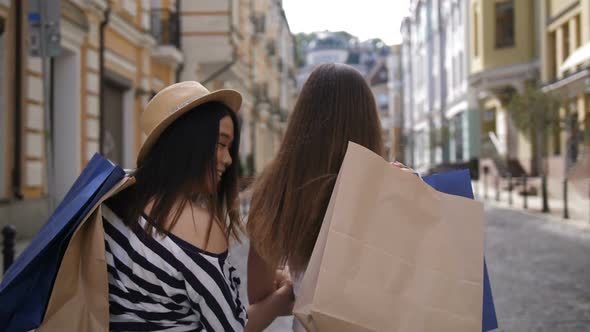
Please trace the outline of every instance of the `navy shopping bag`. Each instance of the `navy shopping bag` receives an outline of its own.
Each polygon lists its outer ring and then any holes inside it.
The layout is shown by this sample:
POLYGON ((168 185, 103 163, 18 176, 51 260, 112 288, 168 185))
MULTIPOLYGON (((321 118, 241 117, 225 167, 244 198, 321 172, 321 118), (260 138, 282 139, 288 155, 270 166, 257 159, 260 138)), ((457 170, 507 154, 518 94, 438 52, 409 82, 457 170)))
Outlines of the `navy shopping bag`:
MULTIPOLYGON (((445 193, 464 197, 474 199, 471 183, 470 174, 468 170, 462 170, 458 171, 455 171, 423 177, 423 180, 432 187, 438 191, 445 193)), ((498 324, 493 299, 492 292, 485 259, 484 260, 484 273, 483 296, 483 308, 482 331, 485 332, 498 328, 498 324)))
POLYGON ((65 197, 30 244, 14 263, 6 273, 0 285, 0 332, 13 332, 28 331, 38 327, 42 322, 61 261, 73 233, 84 218, 101 198, 123 178, 125 174, 124 170, 98 154, 95 154, 68 192, 65 197))

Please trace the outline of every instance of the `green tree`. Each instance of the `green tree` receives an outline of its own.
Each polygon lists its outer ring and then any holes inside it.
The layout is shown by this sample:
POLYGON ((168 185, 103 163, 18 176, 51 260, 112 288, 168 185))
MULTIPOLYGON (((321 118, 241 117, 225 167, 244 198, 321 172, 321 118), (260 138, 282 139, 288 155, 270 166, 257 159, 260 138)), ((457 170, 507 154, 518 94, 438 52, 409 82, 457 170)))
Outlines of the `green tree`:
MULTIPOLYGON (((312 40, 316 39, 317 35, 322 32, 317 32, 307 33, 301 32, 294 35, 296 44, 295 49, 295 57, 297 66, 301 67, 305 65, 305 52, 307 47, 312 40)), ((358 38, 351 34, 345 31, 338 31, 333 33, 339 36, 349 43, 353 40, 357 40, 358 38)), ((381 40, 375 38, 375 43, 382 42, 381 40)), ((329 32, 328 30, 323 32, 329 32)))
POLYGON ((560 103, 555 97, 535 87, 528 87, 523 94, 514 94, 509 102, 508 109, 515 126, 529 138, 533 151, 533 159, 542 181, 542 192, 543 212, 549 212, 547 184, 548 166, 547 167, 548 145, 548 139, 552 136, 554 129, 561 127, 561 121, 559 113, 560 103))
POLYGON ((384 41, 382 39, 378 38, 373 38, 371 39, 370 40, 371 44, 377 49, 385 48, 388 47, 384 41))
POLYGON ((355 36, 345 31, 336 31, 338 32, 334 32, 334 34, 338 35, 344 39, 348 42, 349 42, 354 39, 358 39, 355 36))
POLYGON ((317 34, 316 32, 310 33, 304 33, 302 32, 295 35, 295 43, 296 41, 295 50, 295 58, 297 66, 300 67, 304 66, 305 62, 305 52, 308 45, 312 40, 316 38, 317 34))

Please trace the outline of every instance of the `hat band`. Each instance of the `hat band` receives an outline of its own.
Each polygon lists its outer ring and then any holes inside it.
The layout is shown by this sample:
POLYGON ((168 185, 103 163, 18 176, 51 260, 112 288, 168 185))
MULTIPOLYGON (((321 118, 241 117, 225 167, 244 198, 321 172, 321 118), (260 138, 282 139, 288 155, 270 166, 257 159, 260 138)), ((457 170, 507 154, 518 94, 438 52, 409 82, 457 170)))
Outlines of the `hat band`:
POLYGON ((193 97, 182 103, 170 109, 168 112, 169 115, 175 113, 179 110, 183 108, 189 104, 197 100, 198 99, 205 97, 203 96, 195 96, 197 97, 193 97))

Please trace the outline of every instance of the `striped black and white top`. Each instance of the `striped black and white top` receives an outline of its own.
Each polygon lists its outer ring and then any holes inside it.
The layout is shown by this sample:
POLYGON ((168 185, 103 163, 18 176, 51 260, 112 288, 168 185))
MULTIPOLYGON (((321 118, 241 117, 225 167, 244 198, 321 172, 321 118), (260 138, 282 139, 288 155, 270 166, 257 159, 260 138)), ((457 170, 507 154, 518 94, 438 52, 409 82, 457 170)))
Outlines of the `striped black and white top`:
MULTIPOLYGON (((242 331, 247 321, 247 314, 239 295, 240 280, 235 269, 227 261, 228 253, 214 254, 206 252, 171 234, 163 237, 158 235, 151 237, 136 233, 125 225, 115 213, 103 204, 103 224, 105 232, 105 247, 109 281, 110 331, 242 331)), ((138 221, 143 227, 147 221, 143 217, 138 221)))

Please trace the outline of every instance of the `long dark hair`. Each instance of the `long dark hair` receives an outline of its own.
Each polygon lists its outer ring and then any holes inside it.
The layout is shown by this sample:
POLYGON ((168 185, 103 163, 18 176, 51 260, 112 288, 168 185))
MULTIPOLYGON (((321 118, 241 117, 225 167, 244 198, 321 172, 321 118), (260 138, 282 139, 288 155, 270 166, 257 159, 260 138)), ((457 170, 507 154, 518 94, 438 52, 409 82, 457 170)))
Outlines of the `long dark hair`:
POLYGON ((221 223, 226 232, 226 236, 238 239, 238 234, 241 229, 239 215, 237 173, 239 138, 239 125, 235 113, 222 103, 210 102, 198 106, 177 119, 165 130, 133 173, 136 183, 106 202, 124 221, 128 226, 135 230, 141 230, 138 221, 148 203, 154 202, 148 217, 150 222, 146 223, 145 233, 151 236, 154 229, 159 233, 165 234, 173 228, 186 204, 191 204, 196 195, 206 198, 206 204, 212 219, 221 223), (225 171, 217 187, 216 182, 216 152, 219 136, 220 120, 226 116, 230 116, 234 126, 234 140, 229 150, 233 162, 225 171))
POLYGON ((252 202, 248 217, 247 229, 258 254, 274 267, 287 263, 292 271, 300 272, 305 268, 313 250, 349 141, 359 144, 381 155, 384 149, 381 133, 381 127, 373 94, 363 76, 351 66, 335 64, 325 64, 316 67, 304 85, 294 108, 282 143, 277 156, 264 171, 254 186, 252 202))

